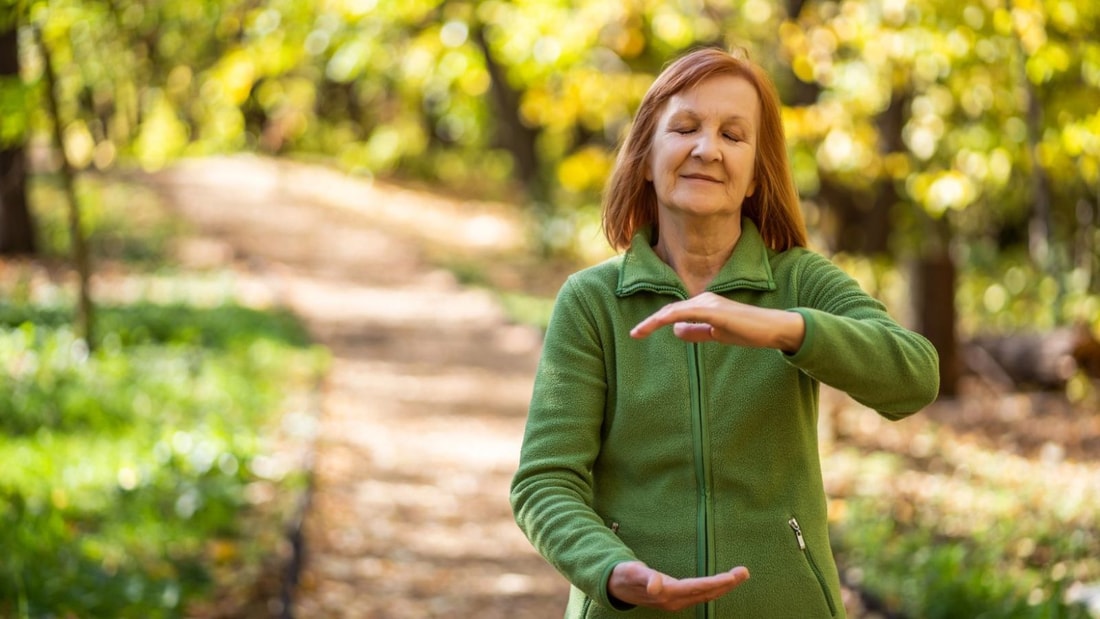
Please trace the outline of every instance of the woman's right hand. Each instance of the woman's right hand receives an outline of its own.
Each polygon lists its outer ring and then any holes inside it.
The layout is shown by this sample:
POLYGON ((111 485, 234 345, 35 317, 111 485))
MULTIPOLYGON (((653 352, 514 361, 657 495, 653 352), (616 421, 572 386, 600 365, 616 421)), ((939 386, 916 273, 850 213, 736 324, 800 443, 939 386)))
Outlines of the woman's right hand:
POLYGON ((667 611, 678 611, 703 602, 712 601, 726 594, 750 578, 747 568, 740 566, 712 576, 683 579, 677 579, 652 569, 640 561, 631 561, 618 564, 613 570, 608 582, 608 591, 613 598, 628 604, 655 608, 667 611))
POLYGON ((797 352, 802 345, 806 332, 805 320, 800 313, 783 310, 760 307, 734 301, 711 292, 705 292, 687 300, 669 303, 636 325, 630 332, 631 337, 638 339, 647 337, 661 327, 672 325, 675 336, 689 342, 718 342, 728 345, 779 349, 789 354, 797 352))

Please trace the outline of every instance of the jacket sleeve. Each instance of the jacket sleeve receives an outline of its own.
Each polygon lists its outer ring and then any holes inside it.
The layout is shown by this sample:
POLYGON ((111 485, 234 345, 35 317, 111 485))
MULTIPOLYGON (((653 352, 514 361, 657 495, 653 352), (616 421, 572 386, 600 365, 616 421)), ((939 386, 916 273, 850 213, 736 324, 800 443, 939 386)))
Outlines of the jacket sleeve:
POLYGON ((607 386, 603 347, 596 323, 577 289, 575 279, 566 282, 558 296, 547 331, 534 387, 518 468, 511 486, 511 501, 517 524, 540 553, 575 586, 606 608, 628 609, 620 603, 611 604, 606 587, 611 571, 619 562, 636 560, 635 556, 610 530, 593 508, 593 464, 600 450, 607 386))
POLYGON ((860 403, 877 411, 886 418, 896 420, 918 411, 936 399, 939 387, 939 361, 937 351, 926 338, 901 326, 889 316, 884 306, 861 289, 857 282, 829 260, 815 253, 807 252, 800 260, 793 277, 797 291, 798 307, 792 309, 804 317, 806 329, 803 344, 795 354, 786 356, 788 361, 817 380, 847 393, 860 403))

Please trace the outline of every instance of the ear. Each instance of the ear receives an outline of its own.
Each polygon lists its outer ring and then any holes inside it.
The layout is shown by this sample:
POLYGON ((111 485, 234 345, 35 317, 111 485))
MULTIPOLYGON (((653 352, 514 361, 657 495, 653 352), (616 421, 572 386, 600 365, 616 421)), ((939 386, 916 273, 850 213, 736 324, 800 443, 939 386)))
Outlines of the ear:
POLYGON ((750 182, 749 186, 747 188, 745 196, 747 198, 753 196, 755 193, 757 186, 755 175, 754 174, 754 178, 750 182))

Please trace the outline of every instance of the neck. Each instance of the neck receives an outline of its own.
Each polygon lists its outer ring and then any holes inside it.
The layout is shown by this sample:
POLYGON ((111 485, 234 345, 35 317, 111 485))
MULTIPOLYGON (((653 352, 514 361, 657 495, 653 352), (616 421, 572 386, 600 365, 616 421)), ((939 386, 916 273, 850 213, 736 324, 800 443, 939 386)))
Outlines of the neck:
POLYGON ((694 297, 704 291, 728 260, 741 234, 741 222, 739 216, 715 218, 694 218, 688 219, 658 215, 658 241, 654 248, 655 252, 672 268, 684 284, 690 297, 694 297))

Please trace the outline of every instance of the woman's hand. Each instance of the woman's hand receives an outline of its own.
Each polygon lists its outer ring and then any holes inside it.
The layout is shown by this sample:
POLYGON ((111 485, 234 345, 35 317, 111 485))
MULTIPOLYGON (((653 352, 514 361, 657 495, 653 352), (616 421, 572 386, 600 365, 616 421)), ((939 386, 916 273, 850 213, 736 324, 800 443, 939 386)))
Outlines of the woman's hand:
POLYGON ((744 567, 736 567, 729 571, 707 577, 677 579, 652 569, 638 561, 619 563, 613 570, 608 583, 608 591, 613 598, 632 605, 650 607, 668 611, 677 611, 698 604, 714 600, 726 594, 747 580, 750 572, 744 567))
POLYGON ((705 292, 690 299, 666 305, 631 329, 631 336, 640 339, 648 336, 663 326, 673 325, 674 334, 681 339, 691 342, 701 342, 714 341, 729 345, 778 349, 792 354, 801 347, 805 334, 805 323, 803 317, 795 312, 763 308, 736 302, 711 292, 705 292))

